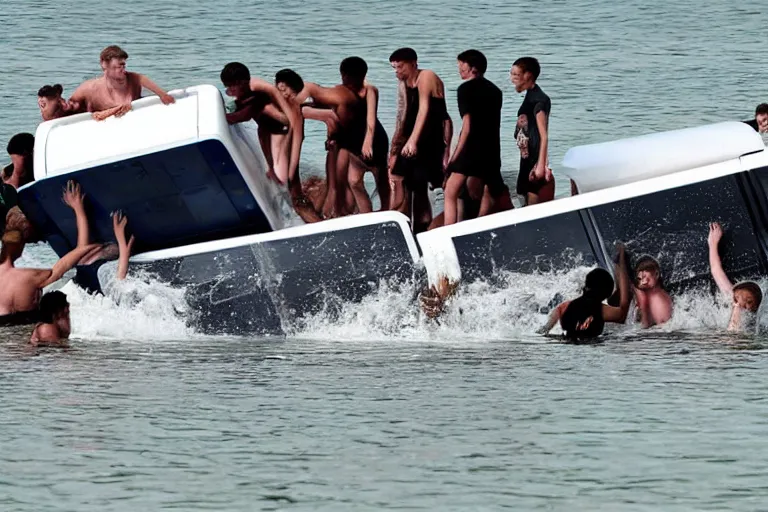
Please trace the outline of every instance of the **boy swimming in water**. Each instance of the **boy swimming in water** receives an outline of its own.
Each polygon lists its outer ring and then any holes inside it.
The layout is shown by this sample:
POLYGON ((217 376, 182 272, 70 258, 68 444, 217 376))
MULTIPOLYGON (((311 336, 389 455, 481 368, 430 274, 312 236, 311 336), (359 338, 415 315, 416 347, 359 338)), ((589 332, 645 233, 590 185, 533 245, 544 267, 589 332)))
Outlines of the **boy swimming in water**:
POLYGON ((660 325, 668 321, 672 317, 673 304, 669 294, 663 289, 662 284, 660 267, 657 261, 649 256, 643 256, 638 261, 635 267, 635 279, 634 293, 642 327, 646 328, 656 325, 660 325))
POLYGON ((41 322, 36 325, 31 335, 29 343, 34 346, 45 346, 67 348, 69 346, 67 342, 71 332, 70 311, 66 296, 62 291, 52 291, 43 295, 39 305, 41 322))
POLYGON ((614 281, 609 272, 604 269, 598 268, 593 270, 587 275, 582 295, 574 300, 563 302, 554 309, 546 325, 537 332, 541 334, 547 334, 554 326, 559 321, 566 338, 572 341, 594 338, 602 334, 605 322, 624 323, 628 312, 630 300, 630 284, 625 268, 625 253, 623 245, 618 247, 619 259, 616 269, 618 276, 618 288, 620 296, 620 303, 619 307, 610 306, 604 303, 613 293, 614 281))
POLYGON ((723 230, 719 223, 711 223, 708 238, 710 271, 720 291, 732 300, 732 307, 728 330, 738 332, 745 332, 754 328, 756 320, 756 316, 762 301, 762 291, 756 283, 747 281, 733 285, 727 276, 722 266, 721 259, 719 255, 718 246, 723 234, 723 230))

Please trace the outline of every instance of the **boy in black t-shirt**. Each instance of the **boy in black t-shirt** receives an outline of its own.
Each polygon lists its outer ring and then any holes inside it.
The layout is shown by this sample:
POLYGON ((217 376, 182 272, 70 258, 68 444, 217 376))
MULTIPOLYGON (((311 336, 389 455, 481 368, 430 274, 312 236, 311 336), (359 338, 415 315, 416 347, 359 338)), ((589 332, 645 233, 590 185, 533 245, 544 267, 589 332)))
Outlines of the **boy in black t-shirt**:
POLYGON ((526 91, 526 96, 518 111, 518 116, 515 132, 515 137, 521 154, 520 167, 517 183, 517 193, 526 198, 526 204, 534 204, 554 199, 554 182, 547 162, 548 140, 548 123, 551 107, 551 100, 536 83, 540 70, 539 62, 534 57, 523 57, 515 61, 510 73, 512 82, 517 92, 526 91))
POLYGON ((468 50, 458 55, 457 60, 460 77, 466 81, 457 90, 459 112, 462 119, 462 128, 457 145, 450 159, 447 170, 450 174, 446 182, 445 195, 444 224, 449 225, 459 221, 458 214, 463 188, 467 187, 464 196, 468 195, 473 201, 481 201, 486 190, 492 201, 499 199, 504 195, 508 198, 508 191, 501 176, 500 133, 501 113, 503 99, 501 90, 483 76, 487 68, 487 58, 478 50, 468 50))

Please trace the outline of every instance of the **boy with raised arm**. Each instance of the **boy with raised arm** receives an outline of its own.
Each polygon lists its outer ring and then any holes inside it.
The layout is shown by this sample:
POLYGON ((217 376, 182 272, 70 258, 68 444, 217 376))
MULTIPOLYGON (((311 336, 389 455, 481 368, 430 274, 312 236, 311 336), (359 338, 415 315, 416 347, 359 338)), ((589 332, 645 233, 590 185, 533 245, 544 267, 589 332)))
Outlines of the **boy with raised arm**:
POLYGON ((113 45, 105 48, 100 55, 100 64, 103 71, 103 76, 88 80, 79 86, 74 92, 69 101, 70 107, 74 110, 92 112, 95 120, 100 121, 112 116, 120 117, 130 111, 132 107, 131 102, 141 98, 141 91, 145 88, 158 95, 162 103, 166 105, 174 103, 175 99, 146 76, 138 73, 126 71, 126 61, 129 55, 118 46, 113 45))
POLYGON ((81 259, 86 258, 95 251, 101 250, 101 244, 88 244, 88 223, 83 202, 84 197, 78 185, 71 181, 66 186, 63 196, 64 202, 74 210, 77 222, 78 237, 77 246, 63 257, 50 269, 16 268, 14 264, 22 254, 25 242, 20 231, 8 231, 3 235, 0 253, 0 325, 20 325, 34 322, 38 316, 37 308, 43 288, 59 280, 64 274, 75 266, 81 259))
POLYGON ((755 282, 746 281, 733 285, 724 271, 719 253, 718 246, 723 234, 721 225, 715 222, 710 224, 708 240, 710 271, 721 293, 732 301, 732 308, 728 327, 728 331, 745 332, 755 329, 756 321, 756 316, 762 301, 762 290, 755 282))

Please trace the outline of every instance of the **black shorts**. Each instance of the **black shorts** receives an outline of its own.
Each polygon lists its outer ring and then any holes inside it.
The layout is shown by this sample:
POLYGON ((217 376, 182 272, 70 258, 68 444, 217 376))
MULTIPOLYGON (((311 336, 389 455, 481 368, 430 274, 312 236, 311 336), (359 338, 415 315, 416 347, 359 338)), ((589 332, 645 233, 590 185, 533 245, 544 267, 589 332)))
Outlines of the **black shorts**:
POLYGON ((444 179, 443 166, 444 148, 432 148, 428 149, 418 149, 417 154, 413 157, 405 157, 399 154, 392 170, 392 174, 403 177, 406 185, 410 188, 415 188, 421 185, 428 184, 434 189, 438 188, 442 188, 444 179))
POLYGON ((389 148, 389 141, 386 131, 377 119, 376 127, 374 133, 373 148, 373 155, 371 159, 365 159, 362 155, 362 148, 365 136, 365 131, 361 132, 357 131, 353 132, 343 128, 339 128, 332 138, 336 143, 338 148, 345 149, 362 160, 367 165, 380 170, 386 170, 387 166, 387 159, 389 148))
POLYGON ((0 327, 25 325, 32 325, 41 321, 40 318, 41 318, 39 310, 37 309, 31 311, 19 312, 0 316, 0 327))
POLYGON ((530 181, 529 178, 530 173, 534 168, 537 162, 530 159, 520 159, 520 170, 518 175, 516 188, 519 195, 525 195, 528 193, 532 193, 538 195, 540 191, 547 183, 546 179, 542 178, 534 181, 530 181))
POLYGON ((458 158, 449 166, 448 172, 461 174, 467 177, 474 177, 482 180, 485 185, 488 186, 490 195, 494 198, 498 198, 503 193, 508 190, 501 175, 501 166, 500 161, 492 161, 478 154, 474 156, 468 152, 462 151, 458 158))

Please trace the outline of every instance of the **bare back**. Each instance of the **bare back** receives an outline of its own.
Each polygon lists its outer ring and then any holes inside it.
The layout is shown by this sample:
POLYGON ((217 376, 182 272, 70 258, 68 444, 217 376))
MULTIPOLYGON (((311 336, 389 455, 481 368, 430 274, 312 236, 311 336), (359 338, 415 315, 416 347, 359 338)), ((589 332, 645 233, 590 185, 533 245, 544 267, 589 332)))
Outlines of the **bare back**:
POLYGON ((0 300, 0 315, 7 315, 21 312, 34 311, 37 307, 42 291, 39 286, 50 274, 50 270, 19 268, 0 266, 0 300))
POLYGON ((101 77, 89 80, 84 83, 73 93, 72 100, 77 101, 84 105, 88 112, 96 112, 106 110, 121 105, 129 104, 133 101, 141 98, 142 87, 141 82, 141 76, 136 73, 128 72, 126 75, 126 82, 120 86, 115 86, 104 77, 101 77))

